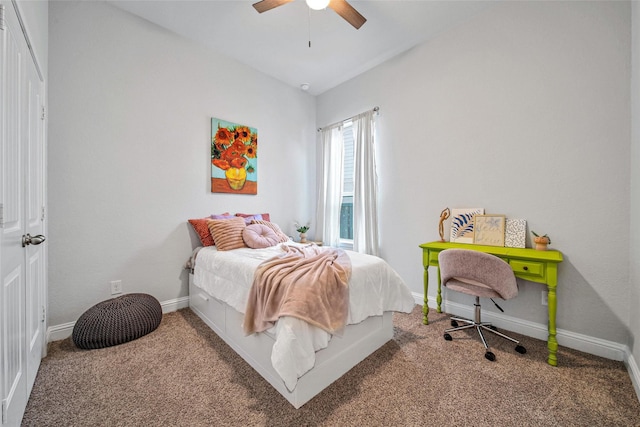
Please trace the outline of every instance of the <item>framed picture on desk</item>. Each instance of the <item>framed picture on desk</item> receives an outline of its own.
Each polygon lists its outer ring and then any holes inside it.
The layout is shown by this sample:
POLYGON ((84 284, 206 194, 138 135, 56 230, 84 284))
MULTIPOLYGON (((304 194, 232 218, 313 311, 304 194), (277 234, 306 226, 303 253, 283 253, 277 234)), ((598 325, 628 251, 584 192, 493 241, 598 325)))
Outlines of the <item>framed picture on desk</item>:
POLYGON ((451 220, 450 241, 457 243, 474 243, 474 216, 480 214, 484 214, 484 208, 473 208, 455 209, 455 208, 451 210, 451 220))
POLYGON ((525 248, 526 236, 526 219, 515 219, 507 218, 505 226, 505 247, 525 248))
POLYGON ((474 215, 474 244, 482 245, 497 246, 503 247, 505 240, 505 215, 474 215))

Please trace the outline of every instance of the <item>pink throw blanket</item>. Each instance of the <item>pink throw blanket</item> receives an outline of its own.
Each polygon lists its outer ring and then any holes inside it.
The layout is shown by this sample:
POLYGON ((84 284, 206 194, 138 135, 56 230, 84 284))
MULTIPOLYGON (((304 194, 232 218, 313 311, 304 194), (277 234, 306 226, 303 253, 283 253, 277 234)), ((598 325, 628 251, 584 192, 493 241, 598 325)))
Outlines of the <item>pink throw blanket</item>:
POLYGON ((243 327, 247 335, 269 329, 280 316, 291 316, 301 319, 330 333, 334 333, 345 325, 348 313, 349 301, 348 283, 351 275, 351 262, 344 250, 314 246, 299 247, 282 245, 285 252, 260 264, 254 275, 254 281, 248 298, 243 327))

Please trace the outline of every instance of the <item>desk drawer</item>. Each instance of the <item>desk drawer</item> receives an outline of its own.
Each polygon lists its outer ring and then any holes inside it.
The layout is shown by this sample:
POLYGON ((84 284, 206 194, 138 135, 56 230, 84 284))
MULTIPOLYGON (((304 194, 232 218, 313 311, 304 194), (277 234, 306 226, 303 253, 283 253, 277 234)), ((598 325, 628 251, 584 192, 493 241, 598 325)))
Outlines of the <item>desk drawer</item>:
POLYGON ((515 274, 522 276, 527 276, 543 278, 545 274, 545 267, 544 263, 532 261, 513 260, 509 260, 510 265, 515 274))

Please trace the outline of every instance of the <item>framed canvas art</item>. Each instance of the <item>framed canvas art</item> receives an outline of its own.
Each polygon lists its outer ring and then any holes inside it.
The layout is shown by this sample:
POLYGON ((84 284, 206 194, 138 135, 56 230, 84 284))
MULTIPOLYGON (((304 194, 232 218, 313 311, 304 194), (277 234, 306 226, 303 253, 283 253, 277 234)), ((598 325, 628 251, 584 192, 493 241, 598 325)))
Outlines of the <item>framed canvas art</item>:
POLYGON ((507 218, 505 228, 505 247, 521 248, 525 248, 526 232, 526 219, 515 219, 507 218))
POLYGON ((505 215, 474 215, 474 244, 482 245, 497 246, 503 247, 505 238, 505 215))
POLYGON ((466 208, 462 209, 451 209, 451 218, 450 241, 458 243, 474 243, 474 224, 473 217, 477 214, 484 214, 484 208, 466 208))
POLYGON ((218 193, 257 194, 257 172, 258 132, 256 128, 230 122, 212 117, 211 124, 211 192, 218 193))

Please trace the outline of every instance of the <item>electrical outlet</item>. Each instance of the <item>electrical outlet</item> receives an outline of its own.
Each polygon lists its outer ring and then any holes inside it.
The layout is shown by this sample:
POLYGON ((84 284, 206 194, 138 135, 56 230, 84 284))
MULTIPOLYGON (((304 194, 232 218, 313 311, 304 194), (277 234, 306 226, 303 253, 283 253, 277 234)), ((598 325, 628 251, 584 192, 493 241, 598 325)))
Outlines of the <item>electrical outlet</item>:
POLYGON ((541 303, 543 306, 547 306, 548 304, 548 292, 546 291, 542 291, 541 302, 541 303))
POLYGON ((121 294, 122 292, 122 284, 121 280, 110 281, 111 289, 111 293, 112 295, 121 294))

